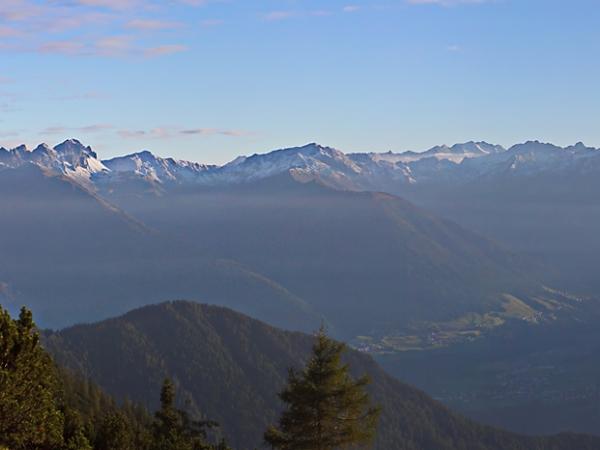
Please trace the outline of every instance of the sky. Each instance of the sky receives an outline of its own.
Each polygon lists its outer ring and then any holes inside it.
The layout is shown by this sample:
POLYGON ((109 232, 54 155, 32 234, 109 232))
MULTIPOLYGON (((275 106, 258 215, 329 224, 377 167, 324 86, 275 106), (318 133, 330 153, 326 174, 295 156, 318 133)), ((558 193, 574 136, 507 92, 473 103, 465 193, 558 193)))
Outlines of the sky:
POLYGON ((438 144, 483 140, 508 146, 531 138, 566 145, 581 141, 600 148, 600 0, 111 0, 0 0, 0 146, 56 144, 72 136, 93 147, 103 159, 149 148, 155 154, 208 163, 223 163, 241 155, 317 142, 347 151, 424 150, 438 144))

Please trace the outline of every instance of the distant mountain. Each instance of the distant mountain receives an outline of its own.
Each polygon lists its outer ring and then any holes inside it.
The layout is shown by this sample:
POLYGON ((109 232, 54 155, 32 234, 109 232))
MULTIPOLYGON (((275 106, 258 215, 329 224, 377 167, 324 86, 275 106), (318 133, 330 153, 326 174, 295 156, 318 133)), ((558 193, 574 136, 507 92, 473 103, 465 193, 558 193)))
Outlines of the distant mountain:
POLYGON ((154 155, 148 151, 143 151, 138 153, 103 161, 103 163, 108 169, 107 173, 109 173, 116 178, 122 175, 135 175, 150 181, 162 183, 163 182, 176 182, 180 183, 197 179, 199 175, 216 167, 202 164, 178 160, 171 158, 162 158, 154 155))
MULTIPOLYGON (((395 153, 391 152, 385 153, 372 153, 366 154, 374 161, 383 161, 395 163, 409 163, 429 158, 434 158, 438 160, 447 160, 456 163, 460 163, 467 158, 477 158, 483 156, 501 153, 507 151, 504 147, 483 142, 476 142, 470 141, 470 142, 449 146, 445 145, 437 146, 423 152, 419 152, 409 151, 401 153, 395 153)), ((351 154, 350 157, 355 159, 359 154, 351 154)))
MULTIPOLYGON (((358 191, 380 191, 402 196, 431 211, 500 242, 517 252, 526 254, 548 265, 545 282, 588 295, 598 295, 600 287, 594 268, 600 263, 600 245, 595 236, 600 224, 600 211, 598 207, 600 187, 600 150, 579 143, 565 148, 532 140, 507 149, 483 142, 470 142, 448 146, 438 146, 424 152, 345 154, 338 150, 314 144, 246 157, 241 157, 224 166, 199 171, 196 176, 187 178, 183 185, 212 187, 235 186, 287 173, 300 182, 313 181, 339 190, 358 191)), ((161 178, 160 189, 138 186, 130 179, 127 184, 111 181, 106 184, 96 183, 98 191, 137 198, 141 192, 160 194, 171 182, 161 178)), ((95 179, 107 178, 104 172, 95 179)))
POLYGON ((513 147, 503 154, 472 160, 465 160, 460 166, 452 168, 429 183, 407 187, 396 187, 393 191, 440 215, 501 242, 518 252, 529 255, 555 268, 547 273, 547 282, 586 295, 599 296, 600 284, 595 268, 600 264, 600 240, 596 237, 600 224, 600 151, 581 144, 563 148, 537 142, 530 142, 513 147))
MULTIPOLYGON (((16 261, 50 260, 35 278, 25 266, 9 265, 9 275, 0 277, 13 293, 37 306, 63 297, 59 304, 79 305, 80 311, 70 319, 63 317, 61 308, 51 307, 39 315, 46 325, 106 316, 151 299, 157 301, 182 297, 203 300, 208 293, 222 304, 234 307, 244 289, 226 281, 232 272, 267 289, 271 307, 242 305, 242 311, 279 325, 302 329, 318 321, 315 317, 323 314, 341 336, 367 335, 380 337, 419 333, 421 341, 431 330, 431 322, 441 325, 447 340, 471 336, 510 320, 554 321, 558 314, 569 314, 578 308, 574 299, 545 288, 539 280, 541 271, 532 261, 523 259, 492 242, 394 196, 368 191, 403 191, 419 200, 414 186, 447 186, 439 176, 431 175, 431 184, 423 174, 447 167, 464 167, 472 161, 502 160, 543 152, 537 143, 507 150, 481 142, 434 148, 413 163, 394 162, 374 154, 349 155, 315 144, 240 158, 219 168, 157 157, 146 151, 100 163, 91 149, 72 139, 51 149, 45 145, 32 152, 22 148, 1 153, 6 167, 0 174, 6 188, 0 194, 0 199, 17 210, 10 218, 0 219, 0 230, 16 230, 2 233, 16 261), (17 232, 21 222, 39 236, 35 240, 17 232), (480 155, 464 159, 460 165, 444 157, 448 155, 480 155), (302 318, 295 323, 294 308, 300 308, 302 318), (98 286, 85 296, 84 286, 98 286), (65 289, 66 276, 75 288, 65 289), (94 211, 77 210, 83 203, 94 211), (33 157, 39 151, 48 157, 33 157)), ((564 152, 576 156, 596 152, 578 146, 564 152)))
POLYGON ((176 298, 207 300, 229 306, 264 320, 294 329, 312 330, 322 321, 304 302, 265 276, 232 260, 209 258, 195 246, 156 232, 69 177, 54 175, 54 171, 32 164, 27 164, 14 169, 0 171, 0 293, 0 298, 4 298, 13 311, 25 303, 33 308, 41 325, 57 327, 80 321, 98 320, 144 304, 176 298))
MULTIPOLYGON (((120 317, 95 324, 72 327, 46 336, 46 346, 59 363, 88 375, 110 394, 122 399, 126 396, 153 409, 157 406, 157 393, 164 376, 171 376, 175 381, 183 404, 193 412, 201 412, 221 423, 225 434, 236 448, 253 448, 262 446, 262 434, 267 425, 275 421, 281 406, 276 394, 284 385, 288 367, 300 367, 307 356, 313 339, 305 334, 285 332, 225 309, 184 302, 176 302, 142 308, 120 317)), ((454 414, 421 392, 395 380, 383 372, 371 358, 351 350, 346 358, 355 374, 369 374, 372 380, 370 389, 374 400, 384 407, 376 444, 376 449, 469 450, 504 450, 515 449, 530 450, 595 449, 600 445, 598 438, 572 435, 563 435, 552 438, 530 438, 516 435, 479 425, 454 414)))
MULTIPOLYGON (((578 304, 544 288, 538 280, 535 265, 480 236, 433 215, 400 198, 388 194, 336 190, 317 182, 299 182, 294 175, 286 174, 249 183, 218 187, 189 186, 167 189, 161 196, 107 197, 148 226, 201 247, 203 253, 218 258, 233 259, 264 274, 304 300, 331 322, 336 332, 343 336, 397 334, 411 329, 423 332, 432 322, 449 324, 473 313, 481 317, 491 314, 499 318, 492 323, 503 324, 508 318, 505 313, 513 301, 526 303, 531 320, 552 321, 559 314, 570 312, 578 304), (562 307, 552 312, 535 298, 557 301, 562 307)), ((469 319, 470 327, 479 334, 482 330, 469 319)))
MULTIPOLYGON (((580 143, 564 148, 533 141, 507 149, 482 142, 435 147, 425 152, 343 154, 340 150, 314 144, 241 158, 219 167, 161 158, 146 151, 102 162, 92 149, 73 139, 54 147, 0 149, 0 301, 14 312, 21 304, 31 305, 42 326, 56 327, 104 318, 144 304, 183 298, 222 304, 275 325, 298 330, 314 330, 324 317, 333 333, 365 351, 401 355, 434 351, 450 356, 447 366, 425 372, 447 378, 448 391, 442 383, 426 387, 445 399, 462 396, 466 377, 444 369, 456 365, 456 349, 463 345, 480 345, 499 332, 513 337, 516 329, 524 329, 523 336, 543 328, 549 337, 559 338, 564 327, 577 329, 584 322, 593 322, 600 285, 596 269, 600 263, 600 151, 580 143)), ((471 404, 460 407, 492 422, 514 425, 515 420, 492 418, 491 406, 508 418, 512 409, 538 411, 519 400, 509 408, 493 399, 477 407, 471 404)), ((505 379, 519 378, 522 366, 537 373, 526 355, 513 372, 511 363, 484 365, 485 378, 501 381, 488 384, 503 389, 505 379)), ((560 415, 574 405, 562 399, 551 406, 560 413, 534 429, 569 429, 573 422, 560 415)), ((589 394, 586 378, 595 376, 587 365, 575 366, 568 359, 563 367, 577 367, 578 392, 589 394)), ((557 365, 561 357, 542 347, 544 367, 557 365)), ((535 398, 545 399, 547 388, 541 382, 529 387, 535 398)), ((564 378, 558 378, 555 385, 564 389, 564 378)), ((529 420, 522 429, 533 429, 529 420)))
POLYGON ((9 150, 0 148, 0 165, 14 168, 29 162, 58 173, 82 180, 93 179, 94 183, 110 188, 110 183, 137 180, 163 185, 192 183, 208 186, 219 186, 251 182, 290 172, 300 180, 315 179, 334 187, 357 190, 380 190, 394 193, 403 187, 452 180, 460 184, 482 177, 491 177, 511 174, 528 175, 546 172, 556 173, 574 169, 586 172, 589 166, 597 167, 600 160, 600 151, 580 143, 565 148, 533 141, 516 145, 507 150, 501 146, 482 142, 469 142, 447 146, 437 146, 423 152, 383 153, 365 153, 345 154, 339 150, 314 143, 250 156, 241 156, 222 166, 211 165, 159 157, 146 150, 138 153, 101 161, 93 151, 75 139, 70 139, 52 148, 42 143, 33 152, 22 146, 9 150))
POLYGON ((77 140, 70 139, 52 148, 45 144, 41 144, 30 152, 24 145, 8 150, 0 147, 0 163, 9 168, 16 168, 28 163, 34 164, 56 175, 64 175, 77 181, 84 185, 88 186, 93 175, 109 171, 98 158, 97 154, 77 140))

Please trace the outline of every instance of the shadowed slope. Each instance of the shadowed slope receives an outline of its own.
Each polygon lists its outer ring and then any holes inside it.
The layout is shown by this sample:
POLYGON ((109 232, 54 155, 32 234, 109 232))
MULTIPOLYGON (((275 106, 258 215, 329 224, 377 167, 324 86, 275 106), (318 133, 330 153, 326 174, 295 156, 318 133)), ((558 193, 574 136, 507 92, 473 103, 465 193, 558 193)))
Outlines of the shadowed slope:
POLYGON ((231 260, 209 259, 194 247, 150 229, 79 185, 62 177, 50 176, 34 165, 25 165, 19 168, 0 172, 0 253, 0 287, 14 308, 22 304, 29 304, 43 326, 64 326, 75 322, 96 320, 125 311, 133 307, 175 298, 206 299, 229 306, 264 320, 297 329, 311 329, 320 321, 301 300, 259 273, 231 260))
MULTIPOLYGON (((118 318, 91 325, 76 326, 47 336, 47 347, 60 363, 79 370, 90 376, 109 393, 121 398, 127 395, 154 408, 157 402, 156 393, 165 375, 173 377, 179 389, 183 403, 194 412, 200 411, 221 422, 225 433, 237 448, 253 448, 261 443, 261 436, 267 424, 274 421, 281 406, 275 393, 284 386, 288 366, 300 367, 308 355, 313 338, 305 334, 282 331, 227 309, 184 302, 175 302, 141 308, 118 318)), ((384 407, 377 444, 378 449, 462 450, 475 449, 481 450, 592 449, 600 445, 599 439, 567 435, 545 439, 527 438, 477 425, 452 413, 423 393, 390 377, 369 357, 351 350, 346 359, 356 374, 368 373, 372 377, 371 391, 374 401, 384 407)))

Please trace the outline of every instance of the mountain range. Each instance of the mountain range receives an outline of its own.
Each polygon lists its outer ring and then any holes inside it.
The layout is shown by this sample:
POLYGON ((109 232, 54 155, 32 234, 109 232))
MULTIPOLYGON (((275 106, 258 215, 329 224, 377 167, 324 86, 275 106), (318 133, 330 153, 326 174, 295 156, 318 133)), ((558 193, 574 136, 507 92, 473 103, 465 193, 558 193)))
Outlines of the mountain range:
POLYGON ((37 165, 25 165, 16 169, 0 172, 0 234, 0 284, 5 305, 15 311, 24 303, 34 309, 45 326, 57 326, 93 320, 151 302, 158 302, 168 298, 212 299, 276 324, 293 329, 313 329, 322 320, 301 300, 273 281, 234 261, 207 257, 180 240, 162 235, 68 177, 52 175, 37 165))
POLYGON ((234 160, 222 168, 159 158, 146 152, 101 162, 92 150, 74 139, 52 148, 42 144, 31 152, 22 147, 0 153, 0 206, 11 213, 0 218, 2 261, 1 280, 17 302, 30 304, 44 326, 58 326, 110 316, 142 304, 177 298, 204 300, 234 308, 276 325, 304 331, 314 329, 323 318, 337 335, 347 338, 364 335, 377 337, 412 335, 422 341, 436 323, 443 342, 471 338, 513 319, 547 323, 563 315, 577 315, 578 299, 545 287, 536 264, 482 236, 428 212, 395 195, 351 188, 359 180, 375 180, 376 166, 391 173, 390 164, 416 164, 433 159, 453 165, 446 155, 478 155, 477 160, 507 153, 500 148, 479 142, 433 149, 421 159, 410 163, 391 163, 392 155, 349 155, 317 144, 234 160))
POLYGON ((449 182, 464 183, 480 178, 488 179, 500 176, 530 176, 536 174, 559 174, 570 172, 585 174, 600 169, 600 151, 580 143, 565 148, 533 140, 508 148, 483 142, 469 142, 461 144, 436 146, 424 152, 382 153, 360 153, 346 154, 339 150, 313 143, 300 147, 289 148, 250 156, 241 156, 222 166, 158 157, 147 150, 107 160, 100 160, 95 152, 75 139, 70 139, 52 148, 45 143, 29 151, 24 145, 8 150, 0 147, 0 166, 15 168, 26 163, 32 163, 80 181, 88 180, 97 185, 137 180, 163 185, 195 183, 209 186, 249 182, 289 172, 300 180, 317 179, 329 185, 360 190, 388 191, 390 185, 396 183, 399 190, 403 185, 424 185, 430 183, 449 182))
POLYGON ((333 335, 386 361, 386 368, 478 419, 526 432, 544 432, 561 429, 595 430, 595 414, 575 424, 562 413, 580 405, 596 405, 597 371, 586 362, 594 357, 594 330, 600 288, 596 268, 600 262, 600 196, 598 150, 579 144, 564 148, 532 141, 509 149, 481 142, 436 147, 425 152, 348 154, 315 144, 238 158, 222 167, 158 157, 147 151, 102 161, 92 149, 73 139, 53 147, 0 149, 0 302, 14 313, 24 303, 32 308, 41 326, 55 328, 105 319, 144 305, 180 298, 225 306, 281 328, 309 332, 326 322, 333 335), (542 423, 511 419, 514 411, 544 411, 542 423), (501 392, 500 396, 481 396, 478 404, 468 401, 472 392, 501 392), (545 367, 560 367, 558 376, 548 376, 545 367), (432 366, 428 356, 441 354, 439 366, 432 366), (566 336, 577 345, 554 345, 566 336), (529 348, 520 357, 515 347, 529 348), (459 356, 463 370, 454 370, 459 356), (569 399, 561 398, 569 384, 569 399), (507 385, 514 396, 506 399, 507 385))

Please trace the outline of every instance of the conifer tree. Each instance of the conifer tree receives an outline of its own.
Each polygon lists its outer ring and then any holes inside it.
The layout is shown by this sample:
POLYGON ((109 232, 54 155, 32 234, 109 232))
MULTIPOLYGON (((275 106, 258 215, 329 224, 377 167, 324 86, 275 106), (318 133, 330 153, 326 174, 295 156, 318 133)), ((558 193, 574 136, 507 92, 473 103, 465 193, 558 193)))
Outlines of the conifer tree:
POLYGON ((12 319, 7 311, 0 307, 0 446, 4 445, 13 450, 47 448, 60 448, 62 444, 63 417, 57 405, 58 382, 55 368, 50 358, 41 347, 39 335, 35 328, 31 312, 23 308, 17 321, 12 319))
POLYGON ((304 369, 299 372, 291 369, 289 373, 288 385, 280 394, 280 398, 288 406, 280 418, 278 427, 271 426, 265 433, 265 441, 275 449, 288 450, 331 450, 361 445, 367 447, 374 438, 380 412, 380 408, 372 406, 365 388, 370 380, 365 376, 353 381, 349 373, 349 367, 341 363, 341 356, 345 349, 345 345, 329 339, 322 328, 316 337, 311 357, 304 369))
POLYGON ((136 450, 134 432, 132 429, 132 424, 122 412, 117 411, 107 413, 102 421, 98 430, 95 442, 95 450, 136 450))
POLYGON ((180 415, 175 407, 175 391, 174 386, 171 380, 165 379, 162 386, 160 397, 161 407, 155 414, 155 420, 153 428, 153 433, 154 443, 153 450, 189 450, 190 448, 185 441, 183 434, 183 427, 182 420, 180 415))
POLYGON ((197 421, 191 420, 187 413, 175 408, 175 391, 173 383, 167 378, 163 384, 161 391, 161 406, 160 410, 156 412, 153 433, 153 437, 154 441, 153 450, 228 450, 227 444, 223 441, 216 446, 212 446, 206 442, 206 429, 214 427, 219 424, 211 421, 197 421))
POLYGON ((63 450, 93 450, 86 435, 83 423, 80 414, 71 408, 65 407, 64 412, 64 424, 63 435, 64 441, 63 450))

